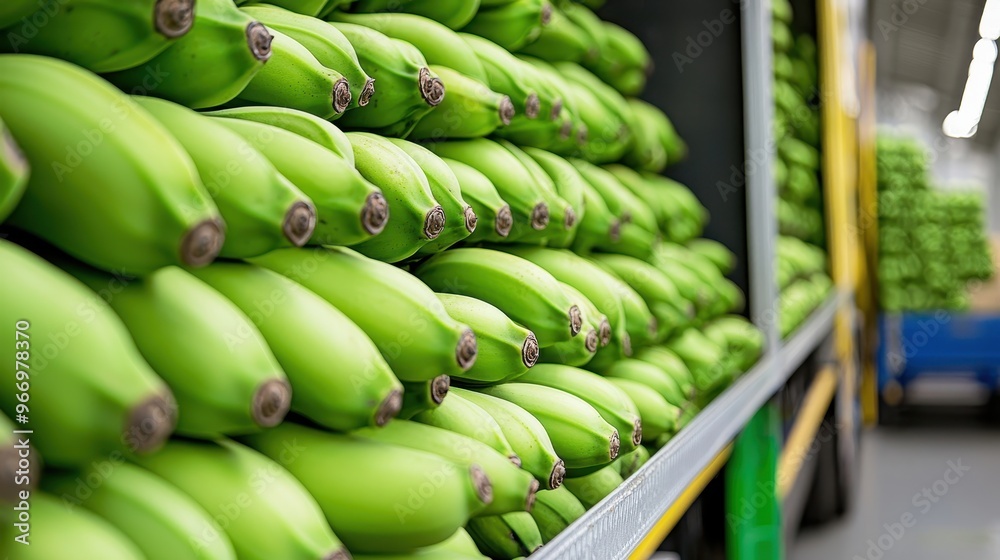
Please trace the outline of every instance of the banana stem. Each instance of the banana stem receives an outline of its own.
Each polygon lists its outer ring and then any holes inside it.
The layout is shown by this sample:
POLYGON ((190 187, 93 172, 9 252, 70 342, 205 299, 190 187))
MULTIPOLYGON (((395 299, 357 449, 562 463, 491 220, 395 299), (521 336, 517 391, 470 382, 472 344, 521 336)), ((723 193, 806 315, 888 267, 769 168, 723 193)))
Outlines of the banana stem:
POLYGON ((436 239, 444 229, 446 220, 445 214, 441 206, 435 206, 425 215, 424 228, 423 232, 425 237, 428 239, 436 239))
POLYGON ((505 126, 510 125, 514 116, 516 115, 516 110, 509 96, 504 95, 499 104, 499 115, 501 123, 505 126))
POLYGON ((566 229, 571 229, 576 222, 577 217, 574 210, 571 206, 566 206, 565 212, 564 225, 566 229))
POLYGON ((636 417, 634 421, 634 428, 632 434, 631 440, 634 446, 640 445, 642 441, 642 425, 640 417, 636 417))
POLYGON ((379 427, 386 425, 389 421, 398 416, 402 408, 403 398, 403 392, 399 389, 394 389, 387 395, 378 408, 374 417, 374 424, 379 427))
POLYGON ((281 423, 289 410, 291 402, 291 387, 286 379, 271 379, 260 385, 253 398, 251 410, 251 415, 254 421, 258 426, 266 428, 275 426, 281 423))
POLYGON ((464 371, 470 369, 475 362, 477 355, 477 341, 474 333, 470 328, 463 331, 456 348, 456 357, 458 365, 464 371))
POLYGON ((522 346, 522 361, 525 366, 529 368, 533 367, 536 363, 539 356, 539 347, 537 339, 533 332, 529 332, 522 346))
POLYGON ((541 24, 543 27, 548 26, 551 21, 553 10, 553 6, 549 3, 545 3, 542 9, 540 19, 541 24))
POLYGON ((582 330, 582 313, 577 305, 572 305, 569 310, 570 330, 572 336, 576 336, 582 330))
POLYGON ((548 482, 548 489, 553 490, 562 485, 566 472, 565 465, 562 459, 559 459, 552 468, 548 482))
POLYGON ((205 220, 192 227, 183 237, 180 248, 180 258, 182 263, 195 267, 206 265, 214 260, 219 253, 224 242, 223 224, 218 220, 205 220))
POLYGON ((158 0, 154 7, 154 26, 157 32, 168 38, 178 38, 189 32, 194 22, 194 0, 158 0))
POLYGON ((608 234, 609 238, 612 242, 619 242, 621 235, 621 228, 622 224, 620 220, 615 219, 613 223, 610 225, 608 234))
POLYGON ((539 96, 535 93, 530 93, 525 100, 525 115, 530 119, 534 119, 538 117, 540 110, 540 101, 539 96))
POLYGON ((168 390, 163 393, 154 395, 137 405, 130 413, 125 427, 124 440, 130 450, 140 454, 152 452, 161 447, 173 432, 177 421, 177 407, 172 395, 168 390))
POLYGON ((512 463, 519 468, 523 467, 522 466, 522 462, 520 458, 520 457, 515 454, 508 456, 508 458, 511 462, 512 463))
POLYGON ((446 375, 440 375, 433 379, 430 384, 430 395, 431 399, 435 404, 440 405, 447 395, 450 389, 450 376, 446 375))
POLYGON ((537 480, 532 479, 531 482, 525 504, 525 511, 530 512, 534 506, 537 496, 538 491, 540 486, 537 480))
POLYGON ((442 102, 445 96, 445 87, 442 81, 438 78, 432 76, 429 69, 425 67, 419 70, 418 77, 418 83, 421 94, 426 103, 432 106, 437 106, 442 102))
POLYGON ((265 62, 271 57, 271 43, 274 37, 269 32, 265 26, 259 22, 255 21, 248 24, 246 30, 247 44, 252 54, 258 61, 265 62))
POLYGON ((492 483, 482 468, 474 464, 470 466, 470 473, 476 493, 477 497, 483 504, 487 505, 491 503, 493 499, 493 494, 492 483))
POLYGON ((504 238, 508 237, 513 225, 513 217, 509 205, 504 204, 497 213, 495 221, 495 230, 498 235, 504 238))
POLYGON ((620 449, 620 437, 618 431, 615 429, 609 439, 609 456, 612 461, 618 457, 620 449))
POLYGON ((311 204, 304 201, 296 201, 285 215, 285 219, 283 225, 283 232, 285 236, 294 246, 299 247, 303 246, 311 237, 316 225, 316 210, 311 204))
POLYGON ((322 560, 350 560, 353 558, 348 551, 344 548, 340 548, 324 556, 322 560))
POLYGON ((477 226, 478 222, 478 218, 475 212, 471 206, 466 206, 464 211, 465 227, 470 234, 474 232, 477 226))
POLYGON ((336 113, 340 114, 346 111, 352 100, 352 94, 350 90, 349 82, 344 78, 340 78, 335 84, 332 93, 333 104, 332 105, 336 113))
POLYGON ((573 127, 573 122, 567 120, 561 125, 559 132, 559 139, 562 141, 569 139, 572 133, 573 127))
POLYGON ((553 106, 549 116, 550 120, 554 121, 558 120, 561 114, 562 110, 564 106, 564 101, 560 98, 556 98, 553 103, 553 106))
POLYGON ((610 342, 612 334, 612 331, 609 320, 605 317, 603 317, 599 327, 600 344, 601 348, 607 346, 610 342))
POLYGON ((585 346, 588 352, 595 353, 597 349, 598 343, 598 334, 596 329, 592 329, 586 334, 585 346))
POLYGON ((589 130, 586 125, 581 123, 577 131, 577 136, 576 140, 578 145, 582 147, 582 146, 586 145, 589 139, 589 130))
POLYGON ((658 320, 654 317, 652 317, 649 322, 647 326, 647 331, 652 338, 656 337, 658 330, 658 320))
POLYGON ((363 87, 362 91, 359 96, 359 106, 364 107, 368 105, 371 99, 375 92, 375 79, 369 78, 363 87))
POLYGON ((531 227, 536 230, 543 230, 548 226, 549 220, 549 210, 547 204, 543 203, 539 203, 533 208, 531 218, 531 227))
POLYGON ((626 332, 623 337, 622 342, 623 352, 625 356, 630 357, 633 353, 630 335, 626 332))
POLYGON ((386 200, 381 192, 377 192, 369 195, 361 212, 361 220, 364 230, 371 235, 376 235, 382 232, 386 225, 389 217, 389 208, 386 200))

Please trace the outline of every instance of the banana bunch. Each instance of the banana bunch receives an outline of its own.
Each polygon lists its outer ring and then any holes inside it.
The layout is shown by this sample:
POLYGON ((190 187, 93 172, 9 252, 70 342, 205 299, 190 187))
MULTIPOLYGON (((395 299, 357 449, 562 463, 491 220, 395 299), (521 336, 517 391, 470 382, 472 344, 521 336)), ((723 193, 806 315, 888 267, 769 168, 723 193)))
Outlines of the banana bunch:
POLYGON ((682 359, 692 374, 697 394, 696 403, 702 406, 716 396, 729 382, 728 376, 730 372, 725 371, 724 364, 724 356, 721 348, 696 329, 691 328, 684 331, 679 335, 667 342, 666 347, 682 359))
POLYGON ((679 213, 667 226, 664 232, 669 240, 675 243, 685 243, 701 235, 703 229, 708 217, 707 211, 689 189, 671 179, 658 175, 643 173, 643 177, 655 188, 661 191, 661 196, 668 196, 666 204, 678 209, 679 213))
POLYGON ((388 204, 381 190, 363 177, 354 165, 354 153, 348 138, 333 125, 310 114, 292 109, 267 108, 229 109, 213 113, 218 118, 214 121, 235 133, 265 157, 283 177, 307 194, 316 210, 316 225, 308 242, 312 245, 361 243, 378 235, 384 230, 389 220, 388 204), (306 137, 297 132, 304 126, 315 125, 312 120, 304 121, 305 117, 320 122, 329 130, 317 131, 306 137), (310 138, 328 139, 323 146, 310 138))
POLYGON ((554 363, 575 366, 582 366, 590 362, 599 348, 606 346, 610 343, 611 333, 610 322, 587 297, 570 285, 560 282, 562 289, 580 305, 587 322, 583 329, 586 335, 574 337, 571 341, 561 342, 544 348, 540 351, 539 358, 540 363, 554 363))
POLYGON ((579 306, 571 301, 554 278, 544 270, 528 261, 509 254, 482 248, 461 248, 440 253, 421 264, 415 272, 418 278, 436 291, 469 296, 487 302, 498 308, 515 321, 529 328, 535 335, 541 347, 568 340, 578 335, 583 327, 583 317, 579 306))
POLYGON ((445 96, 445 85, 428 67, 426 59, 418 49, 409 43, 389 37, 373 29, 350 23, 330 23, 346 37, 354 48, 362 67, 375 82, 375 89, 369 101, 372 110, 365 111, 361 110, 349 112, 339 120, 342 125, 349 128, 373 130, 388 136, 405 137, 422 117, 442 102, 445 96))
MULTIPOLYGON (((216 263, 191 273, 222 294, 245 313, 259 331, 287 376, 292 390, 291 410, 327 428, 343 431, 369 426, 383 426, 400 412, 402 386, 371 339, 339 310, 313 292, 291 280, 270 270, 244 263, 216 263)), ((239 330, 241 335, 253 329, 239 330)), ((241 345, 250 343, 244 339, 241 345)))
POLYGON ((354 150, 356 168, 365 179, 382 189, 387 203, 387 211, 391 218, 378 236, 361 243, 352 245, 354 249, 367 256, 388 262, 398 262, 413 256, 425 245, 441 235, 447 224, 447 217, 441 205, 435 198, 426 174, 420 166, 401 148, 387 139, 374 134, 353 132, 347 134, 354 150))
POLYGON ((448 397, 437 408, 419 413, 412 418, 413 421, 437 427, 467 436, 488 446, 499 452, 510 460, 512 464, 521 467, 521 461, 506 438, 502 429, 496 420, 487 412, 480 407, 464 398, 455 392, 451 392, 448 397))
POLYGON ((310 446, 291 440, 271 458, 237 442, 223 439, 215 442, 199 442, 187 440, 171 441, 159 452, 136 461, 139 465, 185 493, 206 511, 217 522, 199 528, 194 546, 204 547, 228 535, 238 558, 256 559, 275 558, 299 559, 332 558, 350 558, 324 518, 323 512, 295 469, 307 462, 312 450, 310 446))
POLYGON ((566 464, 556 453, 553 443, 541 422, 530 413, 516 404, 503 399, 482 393, 456 388, 454 392, 480 408, 492 417, 500 427, 507 441, 521 462, 521 467, 530 473, 547 489, 559 488, 566 474, 566 464))
POLYGON ((283 175, 254 147, 217 121, 174 103, 149 97, 135 96, 131 100, 148 112, 174 136, 191 157, 208 192, 218 207, 227 228, 228 235, 219 256, 231 258, 245 258, 259 255, 280 247, 302 246, 311 238, 316 224, 316 211, 313 202, 283 175))
MULTIPOLYGON (((433 454, 392 444, 324 432, 292 424, 286 424, 272 430, 244 438, 248 444, 276 461, 291 449, 304 449, 295 460, 286 462, 285 466, 316 499, 330 524, 350 550, 365 553, 396 553, 436 544, 448 538, 468 522, 470 517, 492 502, 493 492, 490 479, 478 465, 464 466, 433 454)), ((270 531, 264 531, 261 536, 269 536, 270 531)))
POLYGON ((558 195, 567 202, 568 208, 564 213, 564 228, 553 233, 548 240, 548 246, 552 247, 563 248, 569 247, 575 239, 576 232, 586 215, 585 186, 585 181, 576 168, 565 159, 555 154, 536 148, 526 147, 523 151, 532 158, 535 162, 550 178, 558 195))
POLYGON ((640 349, 635 355, 636 359, 652 364, 665 372, 676 381, 686 399, 691 400, 696 395, 693 375, 682 360, 673 352, 663 346, 653 346, 640 349))
POLYGON ((551 61, 581 62, 585 59, 591 59, 598 54, 596 44, 591 41, 591 37, 561 9, 554 7, 551 11, 548 23, 543 27, 534 41, 520 48, 519 52, 551 61))
POLYGON ((640 382, 621 378, 606 378, 609 382, 615 385, 625 393, 637 408, 642 422, 642 440, 648 442, 654 442, 663 435, 671 435, 676 432, 678 421, 682 414, 682 410, 670 404, 659 393, 640 382))
POLYGON ((588 63, 588 68, 604 82, 612 86, 623 95, 635 97, 642 93, 648 76, 653 70, 652 58, 642 41, 629 31, 611 22, 602 21, 600 33, 604 36, 597 60, 588 63))
POLYGON ((205 112, 206 115, 249 121, 273 126, 295 134, 318 144, 349 162, 352 167, 355 163, 353 149, 346 134, 330 122, 305 112, 282 107, 258 106, 249 106, 205 112))
MULTIPOLYGON (((279 424, 289 409, 292 393, 287 378, 260 333, 245 314, 223 296, 179 267, 167 267, 145 278, 124 281, 107 301, 122 320, 143 356, 157 374, 167 382, 176 398, 179 409, 177 431, 185 435, 206 438, 247 433, 279 424), (212 375, 192 375, 192 371, 212 372, 212 375), (178 347, 186 349, 183 355, 177 352, 178 347)), ((119 282, 117 277, 78 265, 66 264, 62 267, 98 294, 119 282)))
POLYGON ((250 260, 256 264, 271 269, 298 282, 335 306, 362 329, 375 343, 398 378, 404 381, 426 381, 441 375, 461 374, 475 363, 477 352, 476 338, 472 330, 451 318, 430 288, 406 272, 391 265, 370 259, 346 248, 279 250, 250 260))
POLYGON ((362 13, 401 12, 419 15, 438 22, 454 30, 462 29, 470 22, 479 10, 481 5, 480 0, 355 0, 350 6, 351 10, 362 13))
POLYGON ((448 88, 448 94, 442 102, 418 122, 408 137, 414 140, 442 140, 452 138, 476 138, 488 136, 500 128, 509 125, 514 117, 516 109, 508 96, 493 91, 482 83, 447 67, 432 65, 431 70, 441 77, 448 88))
POLYGON ((550 97, 544 101, 548 112, 543 112, 542 97, 546 92, 540 91, 541 78, 529 65, 520 60, 502 47, 480 36, 466 33, 458 34, 464 40, 466 50, 471 50, 478 58, 485 72, 487 80, 486 84, 494 91, 507 95, 513 104, 516 114, 528 120, 551 117, 554 110, 554 106, 557 100, 550 97))
POLYGON ((351 433, 355 437, 418 450, 439 455, 466 468, 479 465, 492 483, 492 502, 476 513, 476 517, 501 515, 506 513, 528 511, 532 508, 539 485, 530 473, 520 468, 495 449, 470 437, 441 428, 412 421, 398 420, 382 428, 368 428, 351 433))
POLYGON ((659 393, 666 401, 675 407, 682 409, 688 405, 688 395, 677 380, 665 371, 655 365, 645 361, 632 358, 626 358, 615 363, 600 373, 608 378, 629 379, 643 384, 659 393))
POLYGON ((217 522, 201 505, 179 489, 151 472, 129 463, 109 466, 110 472, 93 469, 80 472, 63 473, 46 476, 44 483, 47 491, 62 498, 66 506, 79 505, 113 525, 132 541, 149 560, 173 560, 179 558, 194 558, 206 560, 236 560, 237 556, 230 538, 226 535, 217 532, 217 522), (92 487, 83 481, 100 475, 101 484, 92 487))
MULTIPOLYGON (((239 95, 270 58, 272 35, 264 25, 237 9, 231 0, 198 0, 191 30, 161 53, 144 64, 104 75, 107 79, 126 92, 160 97, 194 108, 214 107, 231 101, 239 95)), ((157 2, 168 6, 172 2, 157 2)))
POLYGON ((514 0, 493 5, 483 5, 468 24, 462 28, 463 32, 478 35, 490 40, 510 51, 514 51, 538 39, 544 27, 550 23, 554 6, 547 0, 514 0))
POLYGON ((441 293, 437 295, 443 305, 446 312, 454 319, 471 327, 476 336, 477 344, 477 359, 472 368, 454 377, 470 385, 498 383, 517 379, 535 365, 539 355, 538 341, 531 331, 515 323, 500 310, 486 302, 468 296, 441 293))
POLYGON ((560 196, 552 178, 538 162, 517 146, 505 140, 498 140, 499 144, 515 156, 529 173, 536 190, 544 199, 549 210, 549 227, 544 231, 530 231, 519 239, 523 242, 530 243, 549 244, 552 237, 565 241, 572 238, 578 218, 576 209, 568 202, 560 196))
POLYGON ((30 545, 10 544, 4 543, 10 560, 42 560, 75 556, 113 560, 138 560, 147 558, 138 546, 115 527, 100 517, 84 509, 67 507, 64 502, 52 494, 39 492, 31 494, 31 528, 30 545))
POLYGON ((531 515, 527 512, 513 512, 500 515, 485 517, 478 517, 470 520, 467 526, 468 533, 480 550, 494 560, 513 560, 528 556, 542 546, 543 542, 539 529, 531 515))
MULTIPOLYGON (((0 400, 0 407, 10 419, 22 413, 29 417, 30 428, 46 435, 37 439, 38 450, 50 465, 79 465, 99 456, 122 458, 124 453, 147 454, 158 449, 175 429, 177 410, 173 394, 143 359, 121 321, 104 301, 66 273, 19 246, 0 239, 0 257, 4 270, 18 271, 10 276, 0 296, 0 317, 3 321, 3 335, 12 341, 28 342, 16 345, 15 359, 29 367, 12 365, 18 383, 31 382, 31 413, 18 409, 19 400, 13 390, 5 392, 0 400)), ((109 297, 122 283, 118 277, 104 289, 109 297)))
POLYGON ((346 109, 368 106, 375 91, 375 80, 368 75, 362 67, 356 51, 346 36, 335 27, 316 18, 289 10, 266 5, 249 5, 241 10, 260 21, 270 29, 283 33, 306 48, 320 64, 341 74, 347 80, 350 94, 350 101, 346 109))
POLYGON ((28 186, 9 222, 42 238, 90 264, 128 274, 144 274, 170 264, 203 265, 214 259, 222 247, 224 226, 215 204, 211 201, 188 154, 151 115, 105 81, 69 63, 30 55, 0 55, 0 116, 18 141, 32 168, 28 186))
POLYGON ((37 54, 63 59, 95 72, 110 72, 132 68, 145 64, 172 45, 176 40, 192 30, 195 20, 195 0, 141 0, 128 2, 80 0, 62 0, 58 3, 42 5, 35 2, 35 13, 25 13, 23 17, 31 19, 33 23, 26 22, 20 30, 15 26, 5 33, 6 39, 0 48, 5 52, 37 54))
POLYGON ((759 329, 742 317, 736 316, 725 316, 714 320, 705 326, 703 334, 722 349, 726 356, 735 361, 735 371, 746 371, 755 363, 762 353, 764 343, 763 334, 759 329))
POLYGON ((0 118, 0 222, 7 218, 19 202, 25 191, 30 173, 30 166, 23 152, 0 118))
POLYGON ((585 513, 586 509, 574 495, 565 486, 552 490, 543 490, 538 492, 534 506, 529 513, 534 520, 544 543, 547 543, 585 513))
POLYGON ((513 223, 513 218, 510 207, 501 196, 490 179, 478 170, 462 162, 446 158, 442 158, 456 176, 464 199, 469 203, 477 217, 477 228, 465 241, 469 244, 482 241, 503 241, 510 233, 513 223))

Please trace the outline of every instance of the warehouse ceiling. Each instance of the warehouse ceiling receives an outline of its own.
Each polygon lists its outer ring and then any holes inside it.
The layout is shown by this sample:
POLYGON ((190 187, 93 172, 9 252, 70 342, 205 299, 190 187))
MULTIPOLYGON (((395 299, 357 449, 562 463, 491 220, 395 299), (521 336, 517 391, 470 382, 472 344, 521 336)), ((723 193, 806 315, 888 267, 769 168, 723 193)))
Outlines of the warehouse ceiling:
MULTIPOLYGON (((931 112, 935 122, 942 122, 946 115, 959 107, 965 85, 973 48, 979 37, 978 28, 985 0, 873 0, 871 11, 871 36, 878 53, 877 70, 879 90, 894 90, 923 85, 924 96, 917 102, 923 105, 922 109, 931 112)), ((1000 78, 995 74, 980 125, 974 141, 983 148, 992 149, 1000 139, 1000 78)))

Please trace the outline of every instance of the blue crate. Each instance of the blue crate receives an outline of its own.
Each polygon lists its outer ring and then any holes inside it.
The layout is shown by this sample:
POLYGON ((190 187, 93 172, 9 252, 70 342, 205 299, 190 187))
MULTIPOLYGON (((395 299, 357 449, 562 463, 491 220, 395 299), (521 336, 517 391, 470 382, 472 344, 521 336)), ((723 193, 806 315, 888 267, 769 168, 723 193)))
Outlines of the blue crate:
POLYGON ((1000 383, 1000 315, 971 314, 938 311, 934 312, 882 314, 879 319, 878 384, 881 392, 891 380, 905 387, 907 383, 921 376, 957 374, 969 376, 991 389, 996 389, 1000 383))

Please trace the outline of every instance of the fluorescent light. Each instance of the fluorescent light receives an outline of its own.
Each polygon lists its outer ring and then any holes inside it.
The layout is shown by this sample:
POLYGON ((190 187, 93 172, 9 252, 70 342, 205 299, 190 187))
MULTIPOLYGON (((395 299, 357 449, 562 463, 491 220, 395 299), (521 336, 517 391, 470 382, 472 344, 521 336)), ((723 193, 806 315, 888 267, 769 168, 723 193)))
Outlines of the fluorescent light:
POLYGON ((993 40, 1000 39, 1000 0, 987 0, 984 9, 979 29, 980 35, 985 38, 993 40))
POLYGON ((981 38, 975 45, 973 53, 973 58, 976 60, 982 60, 992 62, 996 60, 997 56, 997 46, 993 39, 981 38))
MULTIPOLYGON (((954 111, 947 116, 941 126, 946 135, 956 138, 969 138, 976 133, 985 105, 994 72, 994 66, 997 55, 997 46, 993 39, 983 37, 977 42, 974 48, 972 62, 970 63, 967 81, 958 111, 954 111)), ((1000 21, 1000 0, 988 0, 987 9, 984 13, 984 23, 989 13, 995 13, 999 25, 1000 21), (994 12, 989 12, 992 5, 994 12)))
POLYGON ((942 128, 945 135, 954 138, 968 138, 972 136, 976 125, 969 122, 957 111, 952 111, 944 120, 942 128))

